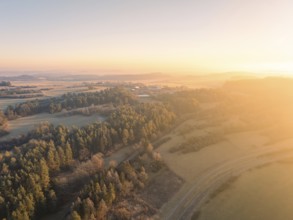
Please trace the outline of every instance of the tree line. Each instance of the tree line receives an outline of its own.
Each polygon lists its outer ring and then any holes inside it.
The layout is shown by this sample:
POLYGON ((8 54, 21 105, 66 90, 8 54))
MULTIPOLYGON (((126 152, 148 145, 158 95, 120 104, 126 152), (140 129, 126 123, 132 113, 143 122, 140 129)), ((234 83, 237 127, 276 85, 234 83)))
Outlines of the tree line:
POLYGON ((0 86, 12 86, 11 82, 9 81, 1 81, 0 84, 0 86))
POLYGON ((114 105, 129 104, 134 104, 136 101, 136 97, 131 93, 127 90, 121 87, 116 87, 96 92, 82 93, 69 93, 65 94, 60 97, 56 97, 48 99, 44 99, 38 100, 38 99, 17 104, 14 106, 9 106, 4 110, 6 117, 10 120, 15 119, 18 117, 23 117, 40 113, 53 113, 60 112, 64 109, 69 110, 82 107, 87 107, 93 105, 97 105, 109 103, 113 103, 114 105))
POLYGON ((226 93, 225 92, 218 89, 208 89, 203 88, 199 89, 192 89, 178 92, 170 94, 162 94, 157 96, 156 99, 163 102, 167 104, 178 114, 193 113, 199 110, 201 102, 202 103, 207 103, 223 101, 228 99, 228 97, 226 93))

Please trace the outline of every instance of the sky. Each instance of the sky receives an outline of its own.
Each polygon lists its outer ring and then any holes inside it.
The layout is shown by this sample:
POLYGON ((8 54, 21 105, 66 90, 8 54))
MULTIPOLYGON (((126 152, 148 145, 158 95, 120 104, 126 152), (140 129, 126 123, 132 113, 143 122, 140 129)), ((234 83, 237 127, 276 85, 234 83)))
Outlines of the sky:
POLYGON ((199 73, 241 71, 250 71, 259 73, 272 72, 280 72, 293 73, 293 1, 289 0, 102 0, 0 0, 0 70, 59 70, 103 72, 115 72, 140 73, 153 72, 176 73, 199 73))

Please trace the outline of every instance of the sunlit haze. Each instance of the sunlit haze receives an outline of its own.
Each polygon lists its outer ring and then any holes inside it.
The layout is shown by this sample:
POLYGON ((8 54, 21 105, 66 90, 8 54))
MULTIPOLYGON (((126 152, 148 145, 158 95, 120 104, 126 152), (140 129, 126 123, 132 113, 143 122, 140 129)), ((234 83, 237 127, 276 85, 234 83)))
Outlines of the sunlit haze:
POLYGON ((178 220, 293 220, 293 54, 293 0, 98 0, 0 0, 0 220, 93 220, 157 219, 178 220))
POLYGON ((293 28, 293 2, 289 0, 249 0, 245 1, 235 0, 177 1, 163 0, 159 1, 149 0, 133 1, 129 0, 117 1, 46 0, 12 1, 0 1, 0 70, 4 71, 35 70, 62 70, 103 72, 103 71, 140 73, 149 72, 188 73, 200 73, 234 71, 243 71, 261 73, 288 73, 293 72, 293 28))

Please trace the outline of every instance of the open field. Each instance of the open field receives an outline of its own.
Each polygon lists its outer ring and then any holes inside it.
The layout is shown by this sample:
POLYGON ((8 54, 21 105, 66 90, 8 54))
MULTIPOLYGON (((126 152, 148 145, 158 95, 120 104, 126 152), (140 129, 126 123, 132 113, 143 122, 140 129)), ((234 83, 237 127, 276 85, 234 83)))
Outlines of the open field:
POLYGON ((3 111, 10 105, 12 105, 12 106, 16 104, 31 100, 35 100, 35 98, 25 98, 21 99, 0 99, 0 110, 4 110, 3 111))
MULTIPOLYGON (((219 190, 224 190, 230 180, 243 174, 252 169, 285 159, 291 159, 293 156, 292 115, 291 96, 284 94, 281 88, 283 84, 277 89, 270 89, 274 83, 268 79, 264 84, 263 91, 258 89, 260 85, 255 86, 255 91, 251 88, 245 85, 243 91, 240 89, 247 97, 235 93, 234 89, 239 87, 228 90, 238 97, 233 101, 220 103, 215 109, 204 114, 197 118, 188 120, 175 129, 172 134, 169 134, 170 139, 159 147, 158 151, 161 153, 164 160, 171 170, 184 179, 185 183, 172 199, 165 204, 161 209, 161 214, 159 219, 190 219, 193 213, 199 214, 202 206, 204 204, 215 196, 219 190), (213 137, 213 134, 219 135, 223 138, 213 141, 208 140, 213 137), (263 97, 267 97, 265 101, 263 97)), ((244 218, 238 218, 235 214, 231 219, 268 219, 266 214, 262 217, 253 218, 253 212, 251 217, 246 214, 244 218)), ((224 210, 228 213, 237 213, 240 206, 239 204, 238 208, 224 210)), ((202 219, 219 219, 215 213, 212 217, 202 219)), ((224 214, 222 219, 230 219, 224 214)), ((277 217, 270 219, 281 219, 277 217)))
POLYGON ((0 138, 0 141, 8 140, 12 138, 16 138, 21 135, 25 134, 39 124, 43 122, 47 122, 51 123, 55 125, 59 125, 62 124, 68 126, 76 126, 80 127, 92 123, 96 121, 102 121, 105 119, 104 118, 96 114, 91 116, 73 115, 64 117, 60 116, 60 113, 56 114, 43 113, 41 114, 34 115, 32 116, 24 117, 16 119, 17 120, 8 121, 8 128, 9 134, 0 138))
POLYGON ((72 92, 94 92, 99 91, 103 89, 105 89, 105 87, 101 87, 97 86, 96 85, 94 89, 89 89, 88 86, 85 86, 84 83, 73 82, 63 81, 65 82, 45 81, 35 81, 29 82, 19 81, 15 81, 14 80, 13 85, 17 87, 20 86, 29 86, 36 87, 33 89, 38 90, 42 90, 42 92, 44 96, 35 98, 16 98, 10 99, 6 98, 0 99, 0 110, 5 110, 6 107, 10 105, 14 105, 18 103, 20 103, 31 100, 40 99, 44 99, 49 97, 53 97, 60 96, 67 93, 72 92))
POLYGON ((177 146, 189 137, 196 135, 200 136, 208 131, 214 130, 213 128, 199 129, 195 129, 190 132, 184 136, 180 134, 180 130, 187 125, 191 125, 194 123, 198 123, 194 120, 188 120, 174 131, 170 136, 171 138, 168 142, 164 143, 158 150, 162 155, 165 161, 168 165, 177 175, 181 176, 184 180, 188 181, 192 180, 197 177, 199 173, 208 168, 222 162, 235 157, 239 156, 248 150, 263 146, 269 140, 267 137, 261 136, 259 132, 255 131, 251 132, 246 132, 231 134, 225 136, 225 140, 219 143, 208 146, 197 152, 191 152, 186 154, 182 153, 170 153, 169 151, 172 147, 177 146))
POLYGON ((293 180, 292 176, 293 168, 293 163, 277 163, 244 174, 234 182, 230 186, 228 189, 218 195, 202 208, 198 220, 230 220, 265 219, 269 220, 282 219, 293 219, 293 213, 292 207, 293 199, 293 180))
MULTIPOLYGON (((185 180, 185 183, 174 197, 161 208, 161 218, 168 219, 185 219, 188 215, 180 217, 181 215, 177 215, 174 209, 182 210, 178 214, 183 212, 180 204, 186 208, 189 207, 188 212, 194 212, 192 208, 196 202, 194 198, 198 198, 199 203, 197 207, 201 207, 200 202, 208 199, 212 192, 222 185, 226 181, 231 178, 232 173, 239 175, 243 172, 259 165, 269 163, 274 161, 287 156, 286 152, 275 157, 276 152, 288 149, 293 143, 292 139, 282 139, 277 142, 271 142, 272 138, 268 133, 269 129, 230 133, 224 134, 224 140, 217 143, 205 147, 196 152, 182 153, 170 153, 171 148, 179 145, 187 139, 191 137, 204 135, 206 133, 219 129, 219 126, 211 126, 196 128, 198 124, 204 123, 204 121, 198 121, 191 119, 185 122, 178 127, 169 135, 170 139, 165 143, 161 145, 158 149, 169 168, 185 180), (272 158, 259 159, 258 156, 265 154, 270 154, 272 158), (197 188, 200 184, 204 184, 202 188, 197 188), (188 130, 186 127, 194 129, 188 130), (169 214, 170 212, 175 214, 169 214)), ((226 122, 220 124, 220 128, 227 124, 226 122)))
POLYGON ((250 152, 216 165, 205 170, 192 181, 187 182, 173 198, 161 209, 162 213, 161 219, 190 219, 194 212, 198 213, 203 204, 210 200, 211 197, 228 182, 232 179, 251 169, 285 159, 293 159, 292 148, 288 147, 292 145, 293 141, 292 141, 282 144, 268 147, 250 152), (270 157, 259 157, 266 154, 270 154, 270 157))

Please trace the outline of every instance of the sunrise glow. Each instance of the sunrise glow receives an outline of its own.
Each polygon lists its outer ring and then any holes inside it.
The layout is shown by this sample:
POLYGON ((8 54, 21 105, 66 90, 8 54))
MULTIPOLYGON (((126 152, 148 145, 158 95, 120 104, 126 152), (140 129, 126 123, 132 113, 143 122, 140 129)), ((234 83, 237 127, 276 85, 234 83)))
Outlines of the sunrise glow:
POLYGON ((293 2, 284 0, 278 1, 251 1, 235 1, 229 0, 214 1, 210 0, 202 2, 194 1, 142 1, 136 2, 128 0, 122 2, 106 1, 87 2, 77 1, 42 1, 18 2, 0 1, 0 25, 1 29, 0 56, 0 70, 70 70, 74 71, 85 70, 96 72, 108 71, 140 73, 153 71, 175 73, 200 73, 234 71, 249 71, 259 73, 280 72, 288 74, 293 71, 293 48, 292 39, 293 35, 292 26, 293 16, 292 12, 293 2))

